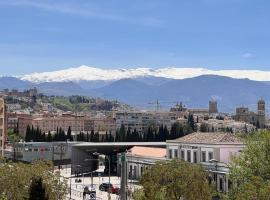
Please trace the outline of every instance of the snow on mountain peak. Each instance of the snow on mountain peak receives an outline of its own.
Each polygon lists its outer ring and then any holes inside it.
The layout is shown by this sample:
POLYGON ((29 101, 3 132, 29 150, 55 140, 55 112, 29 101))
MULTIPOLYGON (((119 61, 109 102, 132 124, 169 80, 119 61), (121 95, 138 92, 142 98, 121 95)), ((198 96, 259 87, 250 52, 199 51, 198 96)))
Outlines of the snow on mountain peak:
POLYGON ((81 81, 94 81, 101 80, 106 81, 119 80, 125 78, 130 78, 145 77, 150 76, 168 78, 175 79, 179 79, 190 78, 202 75, 217 75, 230 77, 235 78, 247 78, 252 80, 261 81, 270 81, 270 71, 250 70, 211 70, 204 68, 177 68, 171 67, 155 69, 151 68, 144 68, 122 69, 104 69, 91 67, 84 65, 82 66, 61 70, 50 72, 34 73, 26 75, 19 77, 20 79, 29 81, 37 83, 46 82, 61 82, 72 81, 76 82, 81 81))

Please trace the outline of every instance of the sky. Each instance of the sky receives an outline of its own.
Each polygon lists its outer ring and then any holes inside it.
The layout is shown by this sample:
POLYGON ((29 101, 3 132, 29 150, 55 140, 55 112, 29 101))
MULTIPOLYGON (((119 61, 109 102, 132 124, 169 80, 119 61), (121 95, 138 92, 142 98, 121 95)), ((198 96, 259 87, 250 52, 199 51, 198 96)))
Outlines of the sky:
POLYGON ((264 0, 149 0, 135 0, 131 1, 123 0, 0 0, 0 75, 18 75, 30 73, 58 70, 83 65, 104 68, 124 68, 147 67, 155 68, 166 67, 202 67, 210 69, 247 69, 270 70, 270 28, 269 24, 270 16, 270 0, 264 0))

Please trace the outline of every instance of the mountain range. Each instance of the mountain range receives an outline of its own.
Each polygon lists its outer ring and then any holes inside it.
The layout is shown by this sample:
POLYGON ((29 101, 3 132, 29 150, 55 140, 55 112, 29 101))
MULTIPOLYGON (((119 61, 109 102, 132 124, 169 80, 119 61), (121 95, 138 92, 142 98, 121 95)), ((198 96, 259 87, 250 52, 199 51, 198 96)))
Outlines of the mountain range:
POLYGON ((252 109, 255 109, 257 100, 261 98, 265 99, 270 105, 270 71, 242 70, 226 70, 216 71, 200 68, 174 68, 152 69, 148 68, 126 69, 118 69, 106 70, 84 66, 53 72, 36 73, 15 77, 0 77, 0 90, 5 88, 23 90, 35 87, 41 92, 48 95, 81 95, 106 98, 109 99, 116 99, 122 102, 141 108, 154 108, 153 102, 158 99, 163 109, 167 108, 177 102, 183 102, 187 107, 200 108, 207 108, 209 99, 214 99, 218 101, 220 110, 226 112, 234 112, 236 106, 248 106, 252 109))

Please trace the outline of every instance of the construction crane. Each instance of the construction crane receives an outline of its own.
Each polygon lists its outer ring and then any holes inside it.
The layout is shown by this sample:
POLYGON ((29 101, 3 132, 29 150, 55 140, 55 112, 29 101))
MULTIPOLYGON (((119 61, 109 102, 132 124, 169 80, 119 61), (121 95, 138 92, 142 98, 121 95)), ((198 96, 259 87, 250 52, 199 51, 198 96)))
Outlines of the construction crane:
POLYGON ((176 104, 180 102, 172 101, 159 101, 157 98, 157 100, 152 102, 148 102, 148 104, 155 105, 156 107, 156 112, 160 111, 161 107, 161 104, 176 104))

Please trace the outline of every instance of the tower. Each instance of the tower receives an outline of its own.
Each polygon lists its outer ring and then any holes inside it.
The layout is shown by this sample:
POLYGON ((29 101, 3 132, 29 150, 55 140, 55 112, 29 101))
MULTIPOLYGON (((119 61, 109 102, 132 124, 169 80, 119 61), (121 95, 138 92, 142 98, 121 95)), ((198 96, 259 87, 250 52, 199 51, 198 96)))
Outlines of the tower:
POLYGON ((217 113, 218 113, 217 102, 217 101, 212 100, 210 101, 209 102, 209 112, 210 114, 217 113))
POLYGON ((258 115, 257 119, 258 118, 257 120, 259 128, 264 128, 265 124, 265 112, 266 110, 265 105, 265 101, 262 99, 258 101, 257 106, 257 117, 258 115))

